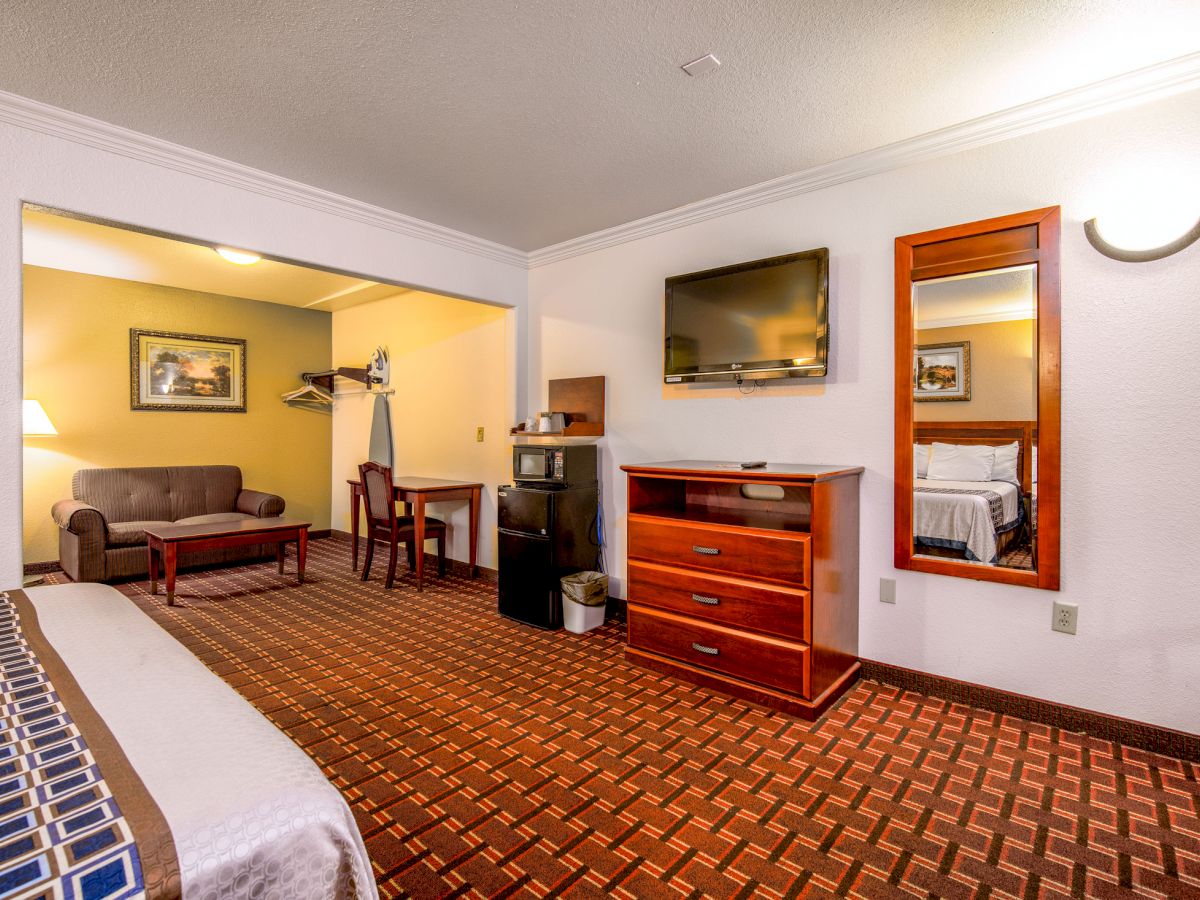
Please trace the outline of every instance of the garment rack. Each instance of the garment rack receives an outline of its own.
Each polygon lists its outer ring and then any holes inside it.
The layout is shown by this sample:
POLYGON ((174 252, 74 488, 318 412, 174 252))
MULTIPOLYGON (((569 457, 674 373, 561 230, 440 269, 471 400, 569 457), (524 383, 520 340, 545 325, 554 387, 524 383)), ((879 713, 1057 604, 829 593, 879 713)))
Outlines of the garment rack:
POLYGON ((392 395, 396 393, 396 389, 390 388, 384 388, 386 389, 374 390, 369 389, 365 390, 343 391, 334 392, 332 396, 338 398, 348 396, 375 396, 392 395))
POLYGON ((390 377, 390 361, 387 349, 381 346, 376 349, 365 367, 340 367, 324 371, 302 373, 303 386, 280 396, 282 401, 289 405, 305 408, 324 408, 332 405, 337 397, 372 395, 378 396, 395 394, 395 389, 381 387, 388 384, 390 377), (339 377, 360 382, 366 387, 362 390, 335 391, 335 379, 339 377))

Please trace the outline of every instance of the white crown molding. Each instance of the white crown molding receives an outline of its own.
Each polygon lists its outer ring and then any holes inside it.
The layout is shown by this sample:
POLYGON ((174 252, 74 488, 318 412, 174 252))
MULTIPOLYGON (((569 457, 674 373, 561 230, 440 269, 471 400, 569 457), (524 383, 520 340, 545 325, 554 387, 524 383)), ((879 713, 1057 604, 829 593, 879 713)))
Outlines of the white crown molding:
POLYGON ((924 320, 918 319, 915 329, 922 331, 943 328, 1026 320, 1034 319, 1035 315, 1033 308, 1027 308, 972 315, 968 315, 924 320))
POLYGON ((278 176, 160 139, 0 90, 0 121, 9 124, 409 236, 510 265, 534 268, 736 212, 924 161, 979 147, 1200 87, 1200 56, 1198 52, 811 168, 536 250, 530 253, 278 176))
POLYGON ((533 251, 529 255, 529 266, 534 268, 725 215, 928 160, 991 144, 1200 87, 1200 52, 1197 52, 984 116, 774 179, 533 251))
POLYGON ((523 251, 327 191, 96 119, 0 90, 0 121, 5 123, 190 175, 427 241, 489 259, 526 268, 529 256, 523 251))

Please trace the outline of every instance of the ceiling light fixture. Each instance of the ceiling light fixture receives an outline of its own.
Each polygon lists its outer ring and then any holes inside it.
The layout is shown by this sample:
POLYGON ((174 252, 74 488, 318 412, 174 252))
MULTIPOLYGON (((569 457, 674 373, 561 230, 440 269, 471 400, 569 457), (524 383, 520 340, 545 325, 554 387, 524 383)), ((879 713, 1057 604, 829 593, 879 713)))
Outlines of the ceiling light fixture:
POLYGON ((716 69, 720 67, 721 63, 714 55, 710 53, 681 66, 684 72, 693 77, 699 76, 716 69))
POLYGON ((227 261, 237 265, 247 266, 257 263, 262 259, 261 255, 251 252, 222 246, 218 246, 213 248, 217 254, 227 261))

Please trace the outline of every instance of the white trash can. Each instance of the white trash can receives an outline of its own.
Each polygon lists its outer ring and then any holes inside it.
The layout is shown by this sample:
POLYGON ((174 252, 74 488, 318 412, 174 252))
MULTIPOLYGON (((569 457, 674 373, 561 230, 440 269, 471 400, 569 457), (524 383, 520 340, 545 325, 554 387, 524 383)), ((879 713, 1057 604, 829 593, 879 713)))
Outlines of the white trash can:
POLYGON ((561 582, 564 627, 568 632, 582 634, 599 627, 604 623, 608 588, 608 576, 602 573, 590 571, 585 571, 562 577, 561 582))

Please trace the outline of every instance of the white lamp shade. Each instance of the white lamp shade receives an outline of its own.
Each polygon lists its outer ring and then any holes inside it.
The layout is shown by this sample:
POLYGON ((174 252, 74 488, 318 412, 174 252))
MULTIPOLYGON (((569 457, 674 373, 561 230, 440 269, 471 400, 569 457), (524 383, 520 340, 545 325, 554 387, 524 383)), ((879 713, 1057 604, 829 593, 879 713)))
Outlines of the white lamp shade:
POLYGON ((24 399, 23 404, 23 435, 57 435, 58 433, 38 400, 24 399))

